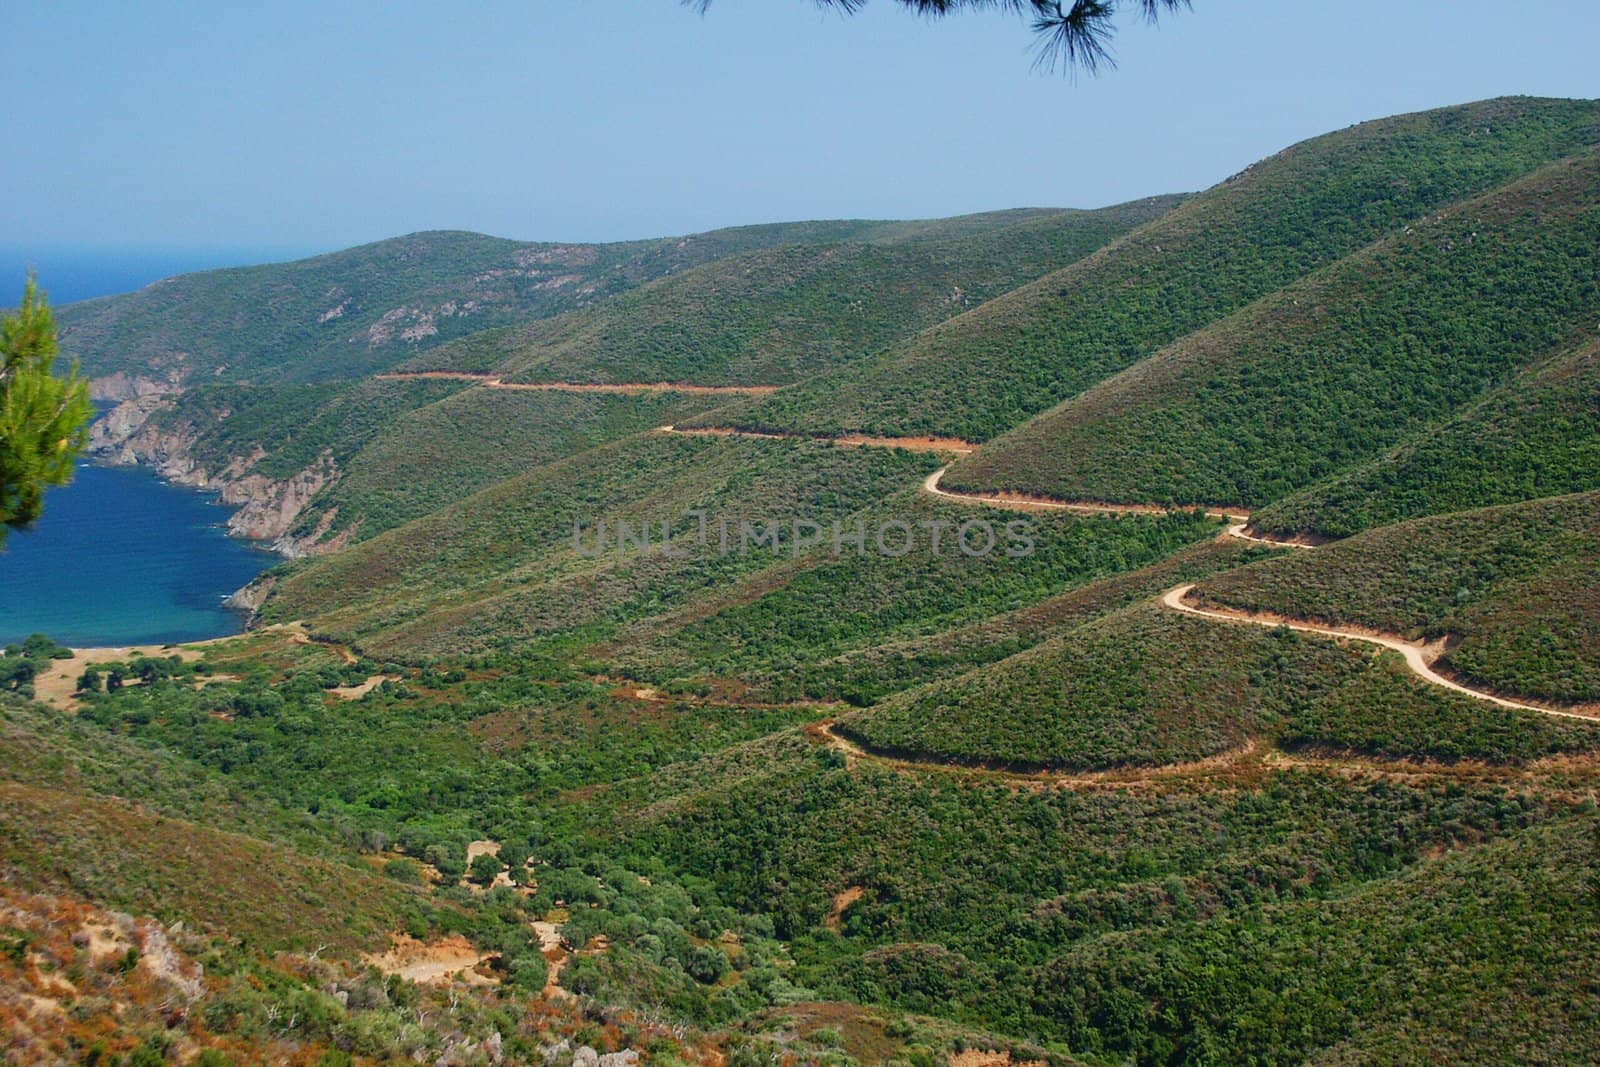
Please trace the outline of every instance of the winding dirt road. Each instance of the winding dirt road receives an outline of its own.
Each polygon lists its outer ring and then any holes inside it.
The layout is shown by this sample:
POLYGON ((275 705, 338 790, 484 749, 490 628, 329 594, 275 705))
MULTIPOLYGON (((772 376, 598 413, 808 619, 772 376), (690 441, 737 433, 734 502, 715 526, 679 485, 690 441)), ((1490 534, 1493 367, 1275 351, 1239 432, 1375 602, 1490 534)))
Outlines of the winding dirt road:
MULTIPOLYGON (((1196 607, 1185 600, 1195 587, 1191 584, 1171 589, 1159 599, 1167 609, 1232 624, 1286 627, 1298 631, 1373 644, 1400 652, 1411 672, 1431 684, 1499 706, 1589 722, 1600 720, 1600 709, 1590 712, 1555 708, 1513 700, 1462 685, 1436 672, 1431 665, 1429 649, 1396 635, 1343 629, 1277 616, 1196 607)), ((561 383, 505 383, 498 375, 470 372, 424 371, 379 374, 379 380, 446 379, 468 381, 483 387, 516 390, 590 392, 634 394, 674 391, 693 394, 759 395, 776 391, 777 386, 706 386, 669 383, 601 384, 561 383)), ((1063 511, 1084 514, 1162 514, 1172 510, 1154 505, 1062 500, 1017 493, 961 493, 940 487, 948 468, 942 467, 925 477, 920 489, 934 497, 955 502, 1025 511, 1063 511)), ((750 431, 721 427, 679 427, 667 424, 656 431, 671 434, 779 439, 826 440, 843 447, 889 447, 957 455, 971 454, 978 446, 965 440, 931 437, 875 437, 857 434, 831 438, 797 434, 750 431)), ((1205 515, 1228 522, 1224 536, 1279 548, 1307 549, 1315 547, 1314 541, 1281 540, 1249 533, 1250 513, 1234 508, 1203 507, 1205 515)), ((81 669, 81 662, 71 662, 66 669, 81 669)), ((849 744, 830 731, 829 735, 835 742, 849 744)), ((348 662, 354 659, 346 650, 338 649, 348 662)), ((69 698, 69 694, 53 694, 58 702, 69 698)), ((303 633, 297 638, 310 642, 303 633)))
MULTIPOLYGON (((742 437, 768 440, 809 440, 826 442, 843 447, 879 447, 968 456, 977 450, 978 444, 960 439, 932 437, 879 437, 857 434, 831 436, 744 430, 727 427, 680 427, 669 424, 658 428, 657 432, 695 436, 742 437)), ((1019 510, 1063 511, 1086 514, 1127 514, 1162 515, 1175 509, 1157 505, 1084 501, 1067 501, 1034 495, 1013 493, 964 493, 943 489, 940 483, 948 468, 942 467, 924 478, 921 489, 930 495, 947 500, 1019 510)), ((1206 516, 1229 521, 1227 534, 1237 538, 1279 547, 1310 547, 1302 543, 1265 538, 1246 533, 1250 514, 1242 509, 1203 507, 1206 516)))
MULTIPOLYGON (((941 468, 925 478, 922 489, 931 495, 948 500, 1024 510, 1055 510, 1089 514, 1131 514, 1162 515, 1175 509, 1155 505, 1110 503, 1091 501, 1067 501, 1032 495, 1000 492, 975 494, 957 492, 941 488, 940 483, 948 468, 941 468)), ((1202 509, 1207 516, 1229 521, 1228 535, 1274 545, 1288 544, 1248 535, 1243 532, 1249 519, 1249 513, 1236 509, 1227 510, 1207 507, 1202 509)))
MULTIPOLYGON (((1502 707, 1591 722, 1600 721, 1600 708, 1565 709, 1514 700, 1465 686, 1437 672, 1432 665, 1440 650, 1409 641, 1398 635, 1335 628, 1301 620, 1269 615, 1198 607, 1185 602, 1195 585, 1189 584, 1168 591, 1159 602, 1168 609, 1226 623, 1276 627, 1372 644, 1399 652, 1412 672, 1427 683, 1502 707)), ((942 467, 924 478, 921 488, 926 494, 949 501, 1025 511, 1062 511, 1085 514, 1162 514, 1171 509, 1151 505, 1061 500, 1016 493, 964 493, 943 489, 940 483, 948 468, 942 467)), ((1205 507, 1204 514, 1228 522, 1224 536, 1278 548, 1311 549, 1317 544, 1306 539, 1281 540, 1249 533, 1249 513, 1239 509, 1205 507)), ((858 436, 838 441, 859 446, 906 447, 906 441, 924 442, 923 449, 969 453, 978 447, 969 443, 935 439, 870 438, 858 436)), ((769 439, 802 436, 718 428, 686 429, 664 426, 661 432, 713 434, 723 436, 751 436, 769 439)), ((831 730, 827 733, 834 743, 849 744, 831 730)))
POLYGON ((917 759, 888 755, 865 748, 840 732, 836 720, 829 719, 809 724, 803 729, 809 740, 843 754, 849 764, 861 759, 883 767, 920 772, 935 771, 958 775, 977 775, 1021 789, 1055 788, 1129 790, 1182 778, 1234 777, 1244 766, 1263 757, 1264 751, 1259 740, 1252 738, 1240 746, 1203 758, 1162 765, 1117 767, 1100 770, 1011 770, 965 763, 957 760, 917 759))
POLYGON ((767 440, 796 440, 826 443, 840 447, 898 448, 910 451, 962 455, 969 454, 977 448, 975 444, 960 439, 932 437, 880 437, 857 434, 837 436, 809 435, 741 430, 727 427, 680 427, 669 424, 658 428, 657 432, 688 436, 739 437, 767 440))
POLYGON ((450 380, 467 382, 488 388, 521 391, 592 393, 607 393, 629 395, 673 392, 691 395, 725 395, 740 396, 765 395, 776 391, 779 386, 707 386, 663 382, 653 383, 525 383, 507 382, 497 375, 486 373, 441 371, 383 373, 374 376, 377 380, 394 381, 417 380, 450 380))
MULTIPOLYGON (((1189 584, 1169 590, 1160 601, 1168 609, 1227 623, 1277 627, 1373 644, 1399 652, 1410 670, 1424 681, 1467 696, 1504 707, 1593 722, 1600 718, 1600 712, 1563 709, 1509 699, 1460 684, 1434 670, 1432 664, 1441 650, 1391 634, 1343 629, 1275 615, 1205 608, 1189 604, 1186 599, 1196 586, 1189 584)), ((1160 513, 1163 509, 1146 506, 1061 501, 1011 494, 961 494, 942 489, 939 484, 946 468, 939 469, 925 479, 923 489, 934 496, 963 502, 1027 509, 1051 509, 1087 513, 1160 513)), ((1315 543, 1303 540, 1279 540, 1248 533, 1249 514, 1207 508, 1206 515, 1228 521, 1225 536, 1279 548, 1314 549, 1315 543)))
POLYGON ((1425 681, 1452 691, 1503 707, 1592 722, 1600 718, 1600 714, 1561 709, 1516 701, 1468 687, 1438 673, 1431 667, 1429 646, 1409 641, 1397 635, 1343 629, 1270 614, 1198 607, 1185 600, 1195 588, 1193 583, 1176 587, 1162 596, 1161 603, 1171 610, 1229 623, 1288 629, 1377 645, 1401 653, 1409 669, 1425 681))

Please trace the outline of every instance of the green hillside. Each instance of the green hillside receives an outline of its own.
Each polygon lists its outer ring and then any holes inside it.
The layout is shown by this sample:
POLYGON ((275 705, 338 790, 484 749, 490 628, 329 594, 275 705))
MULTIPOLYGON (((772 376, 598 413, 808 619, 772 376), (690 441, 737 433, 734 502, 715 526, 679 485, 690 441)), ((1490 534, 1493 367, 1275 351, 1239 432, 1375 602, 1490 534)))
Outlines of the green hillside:
POLYGON ((212 476, 237 480, 259 478, 282 484, 309 469, 327 475, 330 482, 307 501, 287 533, 323 544, 340 537, 368 537, 433 512, 501 480, 608 441, 676 422, 726 401, 721 396, 666 393, 639 396, 474 389, 459 381, 432 379, 369 379, 350 382, 266 385, 205 384, 185 391, 151 414, 140 439, 154 439, 154 451, 165 458, 180 451, 186 462, 212 476))
POLYGON ((1600 102, 1504 99, 1366 123, 1294 146, 1202 194, 1084 212, 1032 209, 930 221, 803 223, 623 245, 527 245, 460 234, 422 234, 295 264, 191 276, 62 312, 93 373, 182 378, 182 393, 127 404, 98 430, 107 453, 250 494, 309 552, 262 575, 251 633, 179 649, 63 651, 37 639, 0 652, 0 1021, 53 1035, 46 1063, 514 1063, 753 1067, 1593 1062, 1600 1058, 1600 819, 1600 102), (107 953, 87 923, 158 933, 107 953), (593 391, 500 385, 677 383, 679 388, 593 391), (501 381, 376 375, 397 368, 471 371, 501 381), (1190 504, 1250 506, 1239 526, 1190 504), (759 396, 682 388, 761 384, 759 396))
MULTIPOLYGON (((1265 550, 1231 538, 1212 538, 1175 552, 1154 563, 1099 578, 1011 610, 987 615, 978 621, 886 640, 878 639, 818 657, 812 654, 793 662, 771 663, 745 672, 743 677, 757 693, 800 692, 812 697, 866 705, 894 693, 1001 660, 1117 609, 1154 598, 1167 589, 1225 570, 1265 554, 1265 550)), ((637 653, 625 647, 613 651, 619 662, 633 669, 637 653)), ((657 661, 640 657, 646 665, 657 661)))
POLYGON ((35 891, 79 892, 117 907, 200 924, 277 947, 335 944, 344 949, 381 946, 388 931, 420 909, 421 902, 403 888, 349 864, 327 835, 299 813, 282 808, 260 793, 168 752, 147 750, 132 741, 7 697, 0 697, 0 730, 9 756, 0 778, 0 868, 11 882, 35 891))
MULTIPOLYGON (((894 643, 932 641, 1012 612, 1050 613, 1040 602, 1058 600, 1071 591, 1146 567, 1215 534, 1215 523, 1189 514, 1155 517, 1089 518, 1071 515, 1041 515, 1027 528, 1032 550, 1021 558, 1002 552, 967 557, 951 545, 966 521, 993 521, 999 547, 1009 544, 1000 530, 1014 516, 1004 512, 982 512, 919 495, 901 494, 850 518, 871 531, 899 521, 920 530, 941 522, 948 533, 938 553, 927 536, 905 555, 834 553, 823 543, 792 560, 762 567, 720 590, 671 610, 643 617, 595 652, 640 677, 674 680, 681 678, 733 678, 771 699, 835 698, 842 694, 830 665, 842 658, 869 656, 894 643)), ((976 655, 993 656, 1007 642, 1026 638, 991 625, 976 655)))
MULTIPOLYGON (((488 363, 553 358, 550 378, 676 381, 715 385, 734 379, 789 379, 811 366, 852 358, 1087 253, 1178 202, 1169 196, 1093 212, 1030 209, 914 222, 801 223, 723 231, 675 242, 638 242, 616 246, 530 246, 458 234, 420 235, 294 264, 188 276, 106 304, 105 322, 122 323, 101 340, 123 358, 169 342, 189 355, 231 345, 239 363, 195 380, 150 417, 136 453, 177 473, 197 469, 222 482, 266 479, 283 485, 303 473, 320 488, 297 512, 287 533, 299 549, 366 537, 453 503, 496 481, 617 437, 685 419, 717 405, 715 397, 583 397, 472 392, 445 406, 432 405, 463 388, 458 381, 354 381, 408 359, 418 367, 474 367, 488 363), (470 267, 470 285, 509 287, 505 301, 414 336, 292 335, 295 305, 315 282, 329 291, 393 295, 424 284, 450 288, 470 267), (521 323, 516 328, 484 329, 483 315, 521 323), (548 278, 557 254, 574 273, 548 278), (220 318, 230 302, 251 305, 228 321, 220 318), (282 334, 269 337, 250 324, 256 317, 282 334), (623 290, 662 274, 669 275, 633 294, 623 290), (331 359, 321 372, 308 344, 331 359), (523 264, 515 269, 492 266, 496 256, 523 264), (542 318, 590 302, 585 311, 542 318)), ((85 336, 78 309, 66 309, 68 345, 85 336)), ((318 324, 318 331, 345 329, 359 313, 350 310, 318 324)), ((166 372, 119 366, 126 375, 162 377, 166 372)))
POLYGON ((313 949, 319 944, 346 949, 380 947, 388 932, 403 922, 412 903, 404 889, 368 873, 276 848, 253 839, 147 813, 116 802, 44 788, 0 783, 0 867, 17 883, 33 891, 78 892, 114 906, 172 921, 181 919, 258 940, 266 947, 313 949))
POLYGON ((1306 531, 1335 538, 1404 519, 1600 488, 1600 344, 1589 337, 1531 365, 1479 401, 1374 459, 1253 513, 1252 526, 1278 535, 1306 531))
POLYGON ((1242 745, 1284 710, 1285 693, 1314 692, 1329 683, 1320 677, 1329 667, 1298 656, 1286 672, 1263 671, 1284 655, 1269 633, 1215 625, 1142 605, 1097 625, 1086 626, 996 665, 901 695, 843 724, 848 735, 876 751, 928 762, 949 761, 1023 769, 1098 769, 1131 765, 1158 765, 1205 758, 1242 745), (1148 669, 1158 655, 1165 660, 1163 671, 1148 669))
POLYGON ((1565 751, 1591 751, 1600 745, 1600 726, 1556 721, 1536 713, 1498 708, 1424 684, 1362 647, 1346 649, 1324 640, 1258 627, 1232 626, 1178 614, 1147 602, 1063 633, 1028 651, 953 679, 910 690, 840 722, 842 731, 871 751, 934 764, 945 762, 1023 770, 1085 770, 1175 764, 1213 757, 1249 744, 1312 745, 1403 758, 1528 759, 1565 751))
POLYGON ((574 629, 606 627, 693 597, 790 553, 759 547, 739 550, 741 523, 750 522, 753 535, 801 517, 828 526, 923 478, 935 463, 932 456, 784 441, 753 441, 642 434, 530 470, 423 518, 296 570, 282 580, 267 608, 273 618, 317 617, 318 625, 388 655, 516 648, 534 639, 574 629), (620 521, 651 525, 657 551, 618 553, 615 534, 620 521), (602 521, 610 531, 605 552, 585 556, 573 544, 575 523, 588 532, 590 546, 602 521), (661 523, 668 523, 682 558, 659 551, 661 523), (698 544, 699 519, 686 513, 697 508, 706 512, 707 544, 698 544), (718 529, 726 521, 734 550, 720 552, 718 529))
POLYGON ((274 479, 288 479, 326 454, 341 465, 403 414, 438 401, 462 389, 461 382, 429 380, 370 380, 351 383, 336 382, 269 386, 207 384, 185 391, 168 405, 154 412, 146 425, 155 433, 186 443, 188 453, 202 468, 216 473, 238 460, 240 469, 274 479))
MULTIPOLYGON (((722 402, 721 398, 673 393, 633 396, 456 388, 444 398, 396 415, 342 465, 343 475, 333 487, 318 496, 298 520, 296 530, 304 534, 318 529, 331 514, 324 532, 331 537, 348 528, 362 539, 434 512, 495 483, 615 439, 674 423, 722 402)), ((385 384, 423 385, 417 381, 385 384)))
POLYGON ((832 696, 828 682, 803 682, 822 662, 877 647, 886 640, 911 639, 979 623, 995 613, 1014 611, 1097 579, 1142 567, 1217 532, 1216 522, 1193 515, 1109 518, 1046 514, 1030 521, 1026 556, 1011 557, 1004 510, 975 516, 972 509, 910 491, 938 461, 924 454, 803 442, 651 435, 632 437, 534 469, 427 517, 285 574, 268 604, 272 618, 316 617, 318 626, 390 657, 512 648, 528 640, 561 647, 659 682, 722 677, 761 687, 771 699, 832 696), (997 550, 968 557, 955 546, 960 525, 976 518, 989 522, 997 550), (619 521, 651 523, 657 551, 618 553, 614 535, 619 521), (833 526, 863 531, 864 551, 832 548, 833 526), (784 538, 776 550, 746 539, 745 522, 755 535, 777 526, 784 538), (660 552, 660 522, 668 521, 682 558, 660 552), (875 550, 877 531, 893 528, 888 542, 908 550, 885 555, 875 550), (592 549, 600 523, 613 532, 597 559, 592 549), (573 545, 573 521, 583 523, 584 552, 573 545), (698 511, 706 513, 707 544, 699 544, 698 511), (938 551, 927 529, 936 524, 945 531, 938 551), (795 520, 817 524, 795 541, 795 520), (724 521, 730 548, 718 548, 724 521))
POLYGON ((1455 201, 1478 195, 1600 142, 1600 106, 1592 102, 1508 98, 1366 123, 1294 146, 1244 171, 1093 256, 947 322, 884 354, 746 406, 728 418, 739 425, 820 432, 929 433, 986 441, 1214 321, 1455 201))
POLYGON ((1022 490, 1064 498, 1260 506, 1380 454, 1504 383, 1593 324, 1600 307, 1600 153, 1589 152, 1550 166, 1486 195, 1460 203, 1273 294, 1095 386, 952 467, 950 487, 1022 490))
POLYGON ((1183 778, 1147 789, 1007 788, 996 781, 843 762, 802 738, 790 736, 748 746, 582 798, 598 838, 627 855, 657 857, 674 875, 706 878, 733 906, 770 910, 780 935, 793 940, 798 980, 840 995, 994 1024, 1087 1057, 1155 1064, 1218 1056, 1289 1062, 1336 1048, 1381 1048, 1401 1060, 1446 1046, 1475 1061, 1452 1023, 1484 1008, 1511 1027, 1496 1040, 1576 1063, 1593 1044, 1584 1003, 1594 984, 1574 963, 1592 939, 1593 817, 1541 798, 1442 778, 1350 779, 1336 767, 1243 768, 1215 784, 1183 778), (826 926, 831 901, 855 886, 835 933, 826 926), (1547 1026, 1536 1017, 1575 1009, 1577 1020, 1547 1026))
POLYGON ((873 242, 791 245, 737 255, 660 281, 576 313, 464 338, 414 358, 412 368, 494 371, 514 381, 689 382, 706 385, 785 384, 855 360, 1078 259, 1177 205, 1181 197, 1160 197, 1096 211, 1061 212, 983 228, 953 225, 921 228, 873 242))
MULTIPOLYGON (((64 351, 79 359, 92 378, 122 373, 130 378, 194 382, 216 376, 248 382, 308 382, 361 376, 395 367, 420 351, 470 333, 574 309, 671 273, 747 251, 793 243, 890 238, 940 227, 936 224, 839 221, 740 227, 679 238, 600 244, 560 244, 513 241, 464 232, 436 231, 413 234, 290 263, 209 271, 166 279, 129 294, 86 301, 58 309, 64 351)), ((1016 221, 1011 212, 950 222, 956 231, 1016 221)))
POLYGON ((1441 662, 1451 670, 1489 688, 1567 704, 1600 701, 1600 493, 1592 492, 1415 520, 1376 529, 1310 552, 1262 562, 1200 583, 1200 597, 1218 604, 1377 629, 1418 639, 1456 638, 1441 662))
POLYGON ((1031 975, 1047 992, 1033 1010, 1080 1021, 1080 1043, 1094 1041, 1109 1051, 1129 1050, 1142 1062, 1157 1062, 1175 1053, 1203 1057, 1255 1049, 1263 1058, 1307 1056, 1328 1063, 1549 1061, 1578 1063, 1595 1055, 1592 982, 1563 978, 1597 942, 1593 896, 1596 826, 1592 816, 1566 818, 1364 887, 1342 899, 1267 905, 1258 911, 1091 941, 1031 975), (1252 945, 1247 954, 1234 951, 1240 941, 1252 945))

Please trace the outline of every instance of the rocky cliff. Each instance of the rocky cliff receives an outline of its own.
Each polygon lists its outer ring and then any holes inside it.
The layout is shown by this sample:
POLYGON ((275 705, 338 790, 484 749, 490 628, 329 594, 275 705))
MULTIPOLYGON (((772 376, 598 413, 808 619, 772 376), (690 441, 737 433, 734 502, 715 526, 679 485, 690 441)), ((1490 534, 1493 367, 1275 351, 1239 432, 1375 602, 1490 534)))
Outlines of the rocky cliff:
POLYGON ((175 393, 181 390, 180 371, 174 370, 167 378, 131 377, 121 372, 92 379, 90 385, 91 398, 95 401, 119 403, 141 397, 175 393))
POLYGON ((120 392, 126 398, 93 423, 88 451, 104 464, 148 466, 173 483, 217 493, 222 501, 237 508, 226 524, 232 535, 268 543, 273 550, 289 558, 327 552, 343 545, 344 536, 323 541, 333 516, 330 511, 312 532, 299 538, 290 534, 301 514, 315 496, 338 479, 340 472, 331 455, 326 453, 289 478, 270 478, 254 470, 267 453, 259 449, 248 455, 231 457, 223 467, 211 471, 194 456, 201 429, 192 422, 155 417, 172 409, 176 393, 127 380, 113 381, 102 379, 95 383, 96 396, 111 398, 120 392))

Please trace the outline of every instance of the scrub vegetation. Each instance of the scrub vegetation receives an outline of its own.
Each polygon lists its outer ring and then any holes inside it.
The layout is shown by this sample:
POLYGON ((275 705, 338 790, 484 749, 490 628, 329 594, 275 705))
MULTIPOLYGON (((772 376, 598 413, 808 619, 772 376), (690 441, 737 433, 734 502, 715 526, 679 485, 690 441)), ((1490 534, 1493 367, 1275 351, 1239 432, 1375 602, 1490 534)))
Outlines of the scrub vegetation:
POLYGON ((916 223, 805 223, 613 246, 525 245, 463 235, 420 235, 301 263, 185 278, 63 312, 64 343, 108 389, 162 388, 109 420, 149 416, 150 450, 296 492, 292 534, 322 554, 283 562, 251 589, 252 632, 182 650, 100 652, 75 680, 43 635, 0 655, 0 1016, 20 1062, 572 1063, 791 1064, 1590 1063, 1600 1059, 1600 817, 1600 415, 1595 387, 1600 109, 1592 102, 1505 99, 1367 123, 1287 149, 1208 191, 1092 212, 1031 210, 916 223), (504 383, 674 384, 654 391, 508 390, 504 383), (397 367, 458 377, 376 377, 397 367), (756 395, 687 387, 775 386, 756 395))

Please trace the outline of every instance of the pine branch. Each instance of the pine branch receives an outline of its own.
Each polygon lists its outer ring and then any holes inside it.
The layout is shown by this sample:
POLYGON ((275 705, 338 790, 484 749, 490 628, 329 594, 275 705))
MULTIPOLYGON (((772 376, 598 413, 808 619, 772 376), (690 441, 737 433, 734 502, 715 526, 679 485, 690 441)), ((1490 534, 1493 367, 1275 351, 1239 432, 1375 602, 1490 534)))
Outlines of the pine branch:
MULTIPOLYGON (((1081 71, 1093 75, 1116 66, 1109 47, 1120 0, 975 0, 894 0, 902 6, 926 17, 939 18, 963 11, 995 10, 1031 17, 1031 26, 1036 36, 1035 66, 1052 71, 1059 67, 1069 74, 1081 71)), ((1140 14, 1152 24, 1164 13, 1191 8, 1191 0, 1133 0, 1140 14)), ((867 0, 814 0, 819 6, 852 15, 861 9, 867 0)), ((711 0, 681 0, 704 15, 711 5, 711 0)))

